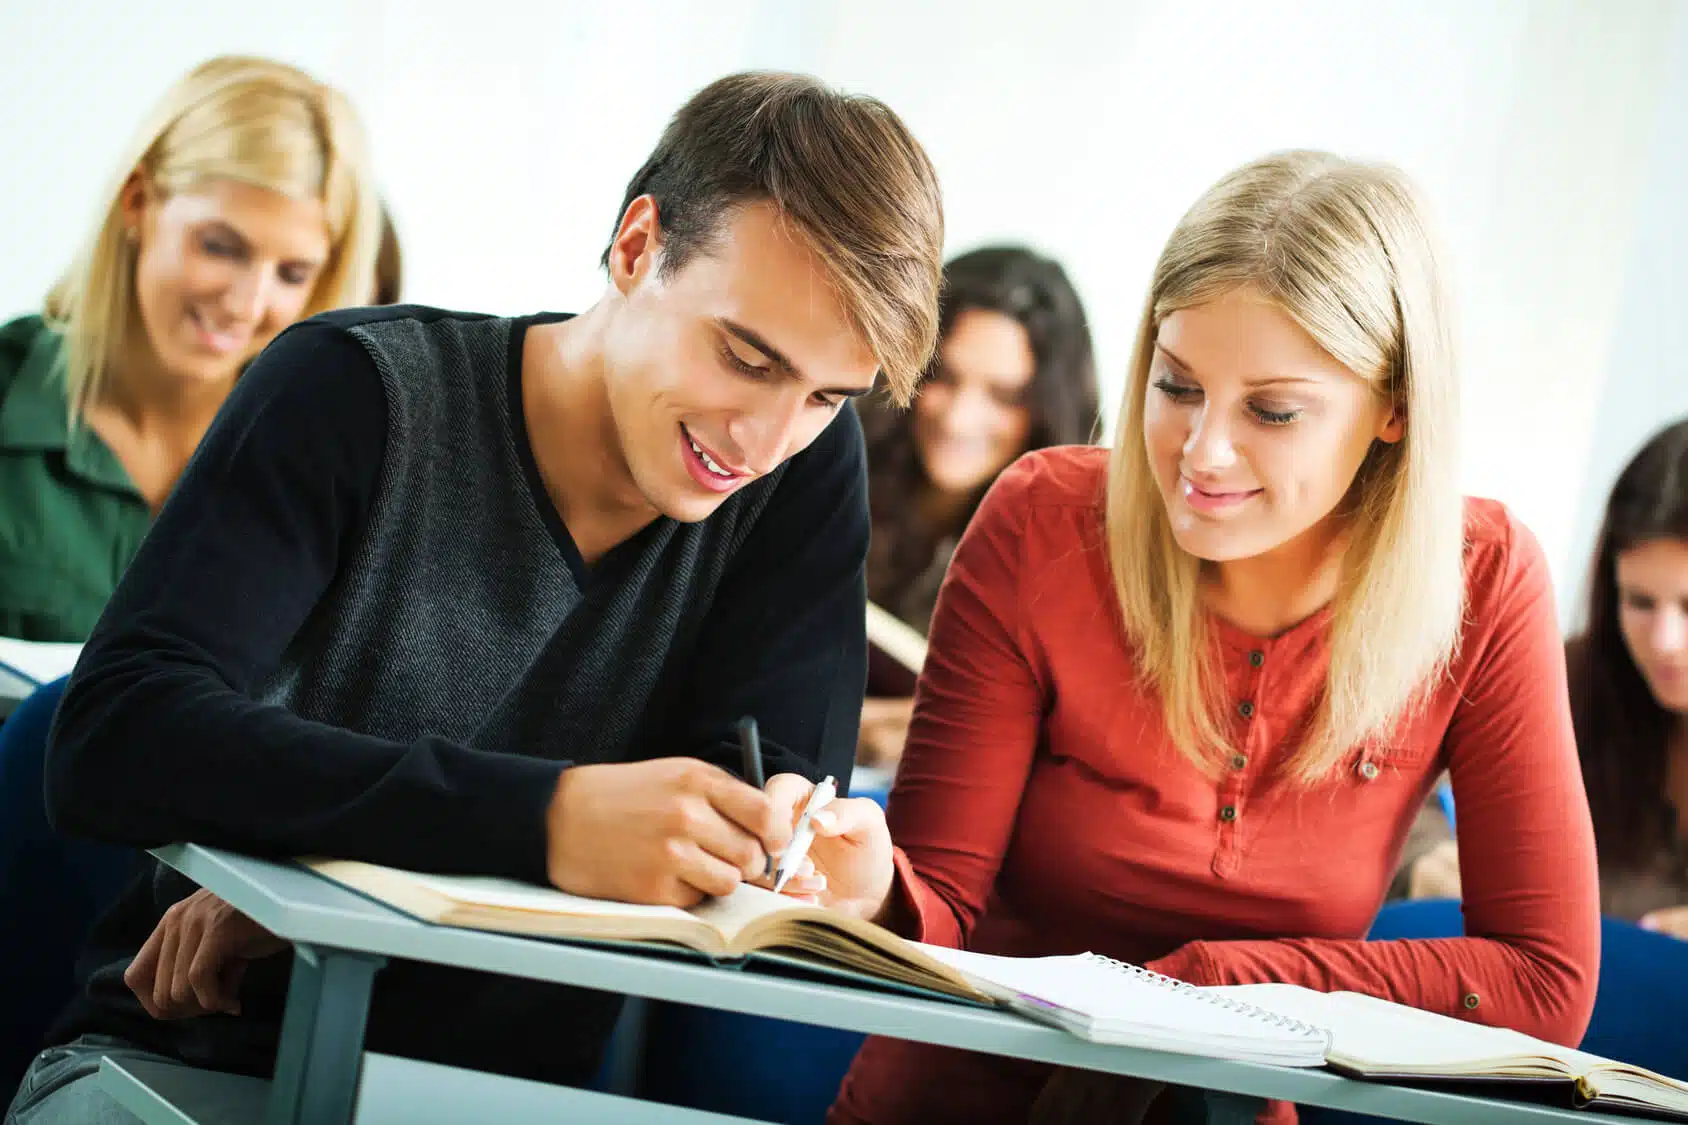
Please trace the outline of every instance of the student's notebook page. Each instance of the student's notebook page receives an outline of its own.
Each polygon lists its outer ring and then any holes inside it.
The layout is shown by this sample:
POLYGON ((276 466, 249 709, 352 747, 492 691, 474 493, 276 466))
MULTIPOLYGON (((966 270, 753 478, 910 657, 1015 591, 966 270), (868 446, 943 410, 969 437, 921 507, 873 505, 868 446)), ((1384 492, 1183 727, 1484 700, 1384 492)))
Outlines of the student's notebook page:
POLYGON ((1262 1007, 1326 1028, 1332 1035, 1332 1061, 1379 1074, 1401 1072, 1448 1075, 1479 1074, 1489 1069, 1518 1077, 1549 1077, 1580 1073, 1605 1061, 1596 1056, 1539 1040, 1513 1030, 1476 1024, 1355 993, 1322 993, 1289 983, 1202 988, 1203 992, 1262 1007))
POLYGON ((1093 955, 1034 958, 1000 957, 925 945, 921 950, 975 980, 989 985, 1020 1011, 1057 1024, 1091 1041, 1224 1058, 1309 1067, 1323 1065, 1328 1036, 1320 1028, 1207 994, 1202 990, 1141 969, 1093 955))

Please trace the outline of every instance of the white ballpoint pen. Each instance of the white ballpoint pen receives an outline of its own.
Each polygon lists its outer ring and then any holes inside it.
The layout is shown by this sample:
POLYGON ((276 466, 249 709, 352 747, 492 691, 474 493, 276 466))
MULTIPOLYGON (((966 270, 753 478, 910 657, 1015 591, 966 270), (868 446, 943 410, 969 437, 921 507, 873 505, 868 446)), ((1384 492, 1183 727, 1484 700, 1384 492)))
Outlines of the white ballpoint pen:
POLYGON ((774 891, 779 893, 800 867, 808 852, 814 837, 812 817, 836 797, 836 785, 834 777, 829 775, 814 788, 794 830, 791 843, 782 853, 775 869, 774 891))

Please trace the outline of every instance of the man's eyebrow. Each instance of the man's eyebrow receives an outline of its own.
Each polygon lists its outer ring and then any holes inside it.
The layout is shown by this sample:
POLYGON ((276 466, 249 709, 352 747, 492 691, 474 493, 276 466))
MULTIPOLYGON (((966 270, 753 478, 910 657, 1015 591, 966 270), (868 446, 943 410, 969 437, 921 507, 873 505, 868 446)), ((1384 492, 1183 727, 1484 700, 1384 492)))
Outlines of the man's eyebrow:
MULTIPOLYGON (((717 323, 722 329, 763 354, 778 368, 791 377, 803 381, 807 381, 800 369, 787 357, 755 331, 728 318, 718 318, 717 323)), ((865 388, 855 387, 820 388, 821 394, 846 398, 857 398, 871 393, 874 388, 870 386, 865 388)))

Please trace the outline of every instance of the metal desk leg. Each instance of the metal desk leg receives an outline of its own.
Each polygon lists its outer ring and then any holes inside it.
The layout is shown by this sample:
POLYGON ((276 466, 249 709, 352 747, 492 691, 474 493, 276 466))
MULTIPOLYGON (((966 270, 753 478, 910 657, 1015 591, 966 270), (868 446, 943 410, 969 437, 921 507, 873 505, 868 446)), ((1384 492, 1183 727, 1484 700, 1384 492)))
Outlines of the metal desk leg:
POLYGON ((384 957, 297 944, 265 1125, 350 1125, 356 1105, 368 1011, 375 973, 386 963, 384 957))
POLYGON ((1206 1106, 1206 1125, 1252 1125, 1266 1107, 1265 1099, 1247 1095, 1210 1090, 1203 1093, 1206 1106))

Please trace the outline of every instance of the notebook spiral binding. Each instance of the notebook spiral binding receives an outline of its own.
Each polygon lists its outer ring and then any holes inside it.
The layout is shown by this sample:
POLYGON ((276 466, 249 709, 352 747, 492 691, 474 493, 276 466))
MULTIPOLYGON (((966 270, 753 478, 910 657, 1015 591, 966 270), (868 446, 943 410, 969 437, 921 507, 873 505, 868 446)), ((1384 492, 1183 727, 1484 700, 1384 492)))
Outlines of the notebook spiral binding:
POLYGON ((1324 1030, 1308 1023, 1242 1002, 1205 992, 1188 983, 1145 968, 1094 953, 1082 954, 1084 959, 1104 964, 1113 969, 1149 982, 1154 985, 1190 995, 1202 1001, 1321 1042, 1329 1037, 1324 1030))

